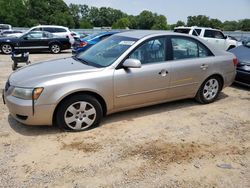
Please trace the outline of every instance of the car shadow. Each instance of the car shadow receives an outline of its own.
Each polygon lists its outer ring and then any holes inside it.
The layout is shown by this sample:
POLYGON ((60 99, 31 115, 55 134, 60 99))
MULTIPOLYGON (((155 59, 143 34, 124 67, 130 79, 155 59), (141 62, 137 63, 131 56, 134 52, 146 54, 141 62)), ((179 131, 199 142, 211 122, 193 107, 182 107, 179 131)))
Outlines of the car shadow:
MULTIPOLYGON (((155 105, 131 110, 120 112, 106 116, 100 125, 96 127, 90 128, 91 129, 102 127, 108 124, 113 123, 114 123, 126 120, 127 121, 132 121, 137 118, 144 117, 155 114, 159 114, 163 112, 169 112, 174 111, 179 109, 183 109, 198 105, 202 105, 193 100, 194 99, 186 99, 182 100, 170 102, 155 105)), ((10 125, 11 128, 16 132, 23 135, 28 136, 46 135, 50 134, 54 134, 64 132, 64 131, 55 126, 31 126, 22 124, 17 121, 10 115, 8 117, 8 121, 10 125)), ((219 102, 219 101, 228 97, 225 93, 221 92, 218 98, 215 102, 219 102)))

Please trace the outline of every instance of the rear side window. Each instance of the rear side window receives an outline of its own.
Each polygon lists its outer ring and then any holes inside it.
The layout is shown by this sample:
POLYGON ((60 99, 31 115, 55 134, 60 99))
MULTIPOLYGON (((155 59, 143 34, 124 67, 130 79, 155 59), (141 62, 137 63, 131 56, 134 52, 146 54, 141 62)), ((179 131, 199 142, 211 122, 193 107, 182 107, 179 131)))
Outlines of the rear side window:
POLYGON ((190 30, 191 29, 186 29, 182 28, 184 29, 175 29, 174 32, 180 33, 189 34, 190 30))
POLYGON ((204 37, 211 38, 224 39, 225 38, 222 32, 214 30, 205 30, 204 37))
POLYGON ((171 39, 173 54, 173 60, 186 59, 190 58, 194 58, 207 57, 212 55, 212 53, 203 45, 197 41, 181 37, 175 37, 171 39))
POLYGON ((54 33, 55 32, 54 28, 46 27, 48 28, 44 28, 44 31, 51 32, 49 33, 54 33))
POLYGON ((197 36, 199 36, 201 32, 201 29, 194 29, 192 33, 192 35, 197 36))
POLYGON ((58 33, 67 32, 66 29, 62 28, 54 28, 54 33, 58 33))

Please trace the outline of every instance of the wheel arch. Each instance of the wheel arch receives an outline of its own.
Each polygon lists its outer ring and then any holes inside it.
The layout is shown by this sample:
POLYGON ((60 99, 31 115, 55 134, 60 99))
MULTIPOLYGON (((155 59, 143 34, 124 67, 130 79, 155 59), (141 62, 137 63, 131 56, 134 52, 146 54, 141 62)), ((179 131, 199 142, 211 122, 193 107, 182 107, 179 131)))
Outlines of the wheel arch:
POLYGON ((76 91, 72 93, 70 93, 62 98, 63 99, 60 99, 56 106, 55 110, 54 108, 52 123, 55 124, 56 118, 56 114, 58 109, 62 102, 75 95, 79 95, 83 94, 92 96, 96 98, 100 103, 102 107, 103 112, 103 116, 105 116, 107 113, 107 106, 106 102, 103 97, 99 94, 95 92, 91 91, 76 91))

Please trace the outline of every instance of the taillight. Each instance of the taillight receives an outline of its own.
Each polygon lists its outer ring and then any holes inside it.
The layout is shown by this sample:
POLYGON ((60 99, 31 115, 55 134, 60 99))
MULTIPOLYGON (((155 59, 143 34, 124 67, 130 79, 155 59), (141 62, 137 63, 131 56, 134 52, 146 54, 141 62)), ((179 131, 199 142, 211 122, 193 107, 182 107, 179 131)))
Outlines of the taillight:
POLYGON ((84 41, 81 41, 79 46, 82 47, 86 46, 88 43, 84 41))
POLYGON ((234 66, 237 66, 238 62, 238 59, 236 58, 234 58, 233 61, 234 66))

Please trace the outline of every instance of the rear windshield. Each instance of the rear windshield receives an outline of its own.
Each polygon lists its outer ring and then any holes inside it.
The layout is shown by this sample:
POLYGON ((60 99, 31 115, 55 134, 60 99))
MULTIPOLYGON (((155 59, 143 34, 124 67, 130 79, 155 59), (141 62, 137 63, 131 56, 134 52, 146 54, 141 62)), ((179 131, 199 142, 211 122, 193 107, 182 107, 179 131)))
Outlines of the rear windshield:
POLYGON ((174 32, 180 33, 189 34, 190 30, 191 29, 187 29, 183 28, 184 29, 174 29, 174 32))

